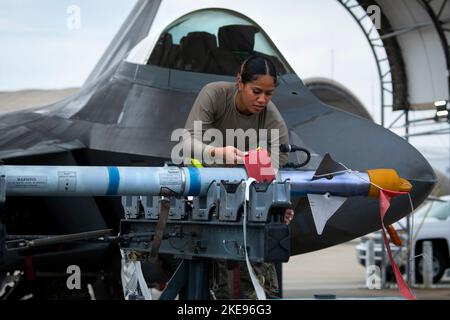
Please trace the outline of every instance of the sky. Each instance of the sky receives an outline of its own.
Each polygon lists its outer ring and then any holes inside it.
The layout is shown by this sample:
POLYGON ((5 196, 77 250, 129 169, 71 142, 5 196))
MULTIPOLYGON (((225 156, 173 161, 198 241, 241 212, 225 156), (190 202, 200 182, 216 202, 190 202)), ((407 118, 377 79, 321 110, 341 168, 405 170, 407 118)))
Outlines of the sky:
MULTIPOLYGON (((81 86, 136 2, 136 0, 0 0, 0 91, 12 91, 24 89, 55 89, 81 86)), ((377 123, 380 123, 380 95, 376 65, 370 48, 363 34, 356 23, 336 0, 287 0, 271 1, 249 0, 245 1, 229 0, 219 1, 223 6, 237 9, 250 17, 263 28, 299 76, 303 79, 323 77, 337 81, 349 89, 364 105, 377 123)), ((449 149, 448 135, 421 138, 413 138, 409 141, 421 150, 428 150, 445 171, 448 166, 448 153, 441 151, 449 149), (433 146, 440 148, 437 152, 433 146)), ((161 8, 158 23, 168 24, 191 8, 193 2, 188 0, 179 0, 161 8)), ((430 112, 410 114, 412 119, 430 116, 430 112)), ((386 124, 390 123, 399 113, 388 112, 386 124)), ((196 4, 208 4, 208 0, 195 0, 196 4)), ((402 134, 403 130, 393 130, 398 134, 402 134)))
MULTIPOLYGON (((3 48, 0 52, 0 91, 7 91, 34 88, 48 89, 74 87, 80 86, 103 52, 135 3, 135 0, 42 0, 38 2, 30 0, 1 0, 0 5, 0 37, 3 48), (67 11, 73 4, 80 9, 80 29, 72 29, 68 27, 72 14, 67 11)), ((255 1, 247 1, 246 12, 263 27, 302 79, 318 76, 337 79, 346 86, 354 87, 352 91, 370 108, 377 103, 376 83, 373 79, 375 74, 375 66, 369 53, 370 47, 361 40, 362 35, 349 17, 341 18, 348 13, 334 0, 296 1, 281 1, 285 10, 278 10, 280 2, 261 5, 261 13, 254 9, 255 1), (363 71, 352 77, 347 76, 349 67, 363 71), (345 37, 345 47, 340 44, 345 37), (331 32, 338 25, 338 32, 331 32)), ((188 6, 190 1, 180 0, 181 4, 167 10, 167 24, 188 6)), ((224 2, 233 5, 233 0, 224 2)))
POLYGON ((59 0, 0 0, 0 91, 7 91, 32 88, 47 89, 77 87, 81 85, 105 49, 133 6, 135 0, 122 0, 118 1, 104 0, 79 0, 75 1, 59 0), (70 23, 74 13, 70 10, 74 4, 80 9, 80 28, 70 23))

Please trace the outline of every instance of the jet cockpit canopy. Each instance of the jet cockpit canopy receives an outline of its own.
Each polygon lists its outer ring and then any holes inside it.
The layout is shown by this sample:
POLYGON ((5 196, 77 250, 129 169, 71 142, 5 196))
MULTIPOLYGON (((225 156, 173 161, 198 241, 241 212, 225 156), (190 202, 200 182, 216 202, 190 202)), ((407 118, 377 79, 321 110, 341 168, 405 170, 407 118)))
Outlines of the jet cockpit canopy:
POLYGON ((204 9, 193 12, 181 17, 168 26, 161 34, 153 50, 147 63, 153 65, 174 69, 195 72, 213 74, 235 76, 239 70, 241 63, 252 54, 262 55, 272 60, 277 68, 277 74, 282 75, 288 73, 293 73, 292 69, 264 31, 255 23, 248 18, 236 12, 222 9, 204 9))

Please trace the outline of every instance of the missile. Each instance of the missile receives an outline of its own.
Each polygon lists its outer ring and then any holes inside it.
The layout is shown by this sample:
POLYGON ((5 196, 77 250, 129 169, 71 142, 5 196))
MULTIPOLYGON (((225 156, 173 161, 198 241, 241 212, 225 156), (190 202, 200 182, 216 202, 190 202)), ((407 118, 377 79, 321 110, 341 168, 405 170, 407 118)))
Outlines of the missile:
MULTIPOLYGON (((4 180, 6 196, 118 196, 135 195, 152 196, 174 194, 182 196, 201 196, 205 195, 212 181, 239 181, 248 179, 245 168, 203 168, 170 166, 158 167, 136 167, 60 166, 23 166, 5 165, 0 167, 0 175, 4 180)), ((315 172, 311 170, 280 170, 277 176, 280 181, 289 180, 291 185, 291 196, 304 196, 310 194, 327 194, 344 197, 355 196, 378 196, 378 189, 373 186, 371 182, 383 188, 396 191, 407 191, 411 190, 411 185, 407 180, 400 178, 393 169, 383 169, 364 172, 346 172, 313 180, 315 172)))
MULTIPOLYGON (((161 167, 124 167, 52 166, 25 166, 3 165, 0 169, 0 201, 7 196, 164 196, 172 195, 185 196, 205 196, 212 182, 228 181, 232 182, 245 180, 249 179, 246 169, 242 167, 224 168, 206 168, 167 166, 161 167)), ((316 170, 280 170, 276 176, 276 181, 289 181, 290 185, 291 197, 307 196, 309 201, 317 233, 321 235, 328 220, 342 205, 348 197, 359 196, 379 197, 380 189, 405 192, 409 192, 413 186, 407 180, 400 177, 394 169, 375 169, 362 172, 351 170, 336 162, 327 153, 316 170)))

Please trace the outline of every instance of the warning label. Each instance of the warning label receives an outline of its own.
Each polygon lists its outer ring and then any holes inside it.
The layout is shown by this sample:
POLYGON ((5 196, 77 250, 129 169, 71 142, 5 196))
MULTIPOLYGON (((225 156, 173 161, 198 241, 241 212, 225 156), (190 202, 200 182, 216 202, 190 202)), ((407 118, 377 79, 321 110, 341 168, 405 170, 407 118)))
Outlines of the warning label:
POLYGON ((8 176, 7 179, 7 188, 43 188, 47 187, 47 177, 45 176, 8 176))
POLYGON ((76 185, 77 181, 76 172, 74 171, 58 171, 58 191, 63 192, 75 192, 76 190, 76 185))
POLYGON ((180 185, 181 181, 180 173, 177 169, 177 171, 159 173, 159 178, 161 187, 162 186, 175 186, 180 185))

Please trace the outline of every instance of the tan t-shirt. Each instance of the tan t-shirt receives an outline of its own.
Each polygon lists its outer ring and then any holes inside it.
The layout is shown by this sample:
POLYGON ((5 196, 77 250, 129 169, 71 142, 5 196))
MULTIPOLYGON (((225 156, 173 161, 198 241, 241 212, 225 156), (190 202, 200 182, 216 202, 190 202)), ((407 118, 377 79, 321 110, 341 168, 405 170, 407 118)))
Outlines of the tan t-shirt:
POLYGON ((265 148, 271 153, 272 163, 277 169, 279 164, 283 165, 287 162, 288 154, 279 152, 279 144, 289 143, 287 126, 274 103, 270 102, 264 110, 258 113, 250 115, 244 115, 238 112, 235 102, 237 91, 235 83, 223 82, 213 82, 203 87, 196 99, 184 127, 188 130, 183 137, 183 147, 191 150, 190 156, 197 159, 201 156, 203 160, 212 161, 209 157, 210 147, 234 146, 243 151, 247 151, 261 147, 265 148))

